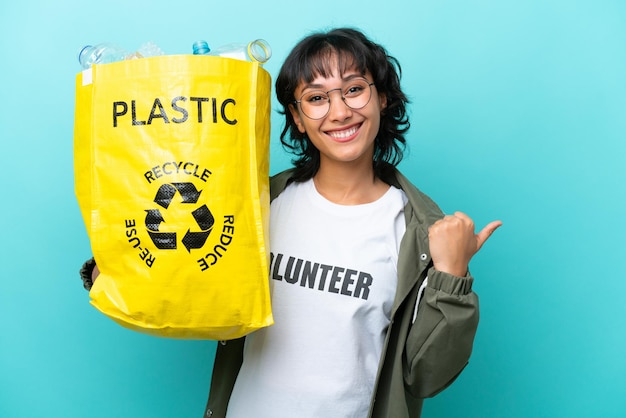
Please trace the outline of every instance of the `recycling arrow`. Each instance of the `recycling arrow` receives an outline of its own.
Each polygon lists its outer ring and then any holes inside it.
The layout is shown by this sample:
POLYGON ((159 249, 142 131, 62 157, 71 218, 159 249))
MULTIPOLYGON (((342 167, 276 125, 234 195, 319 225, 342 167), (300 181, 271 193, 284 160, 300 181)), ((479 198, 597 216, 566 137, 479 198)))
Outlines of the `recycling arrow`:
POLYGON ((165 184, 161 185, 154 200, 154 202, 167 209, 172 201, 177 191, 180 193, 183 203, 195 203, 198 201, 201 191, 198 191, 193 183, 173 183, 171 184, 165 184))
POLYGON ((204 244, 210 233, 214 223, 214 218, 210 211, 206 205, 203 205, 192 212, 193 216, 201 230, 200 232, 192 232, 189 228, 182 240, 183 245, 186 247, 188 252, 191 252, 191 248, 201 248, 204 244))
POLYGON ((165 221, 158 209, 145 210, 147 212, 145 220, 146 226, 148 230, 148 233, 156 247, 160 249, 176 249, 176 232, 159 232, 160 223, 165 221))

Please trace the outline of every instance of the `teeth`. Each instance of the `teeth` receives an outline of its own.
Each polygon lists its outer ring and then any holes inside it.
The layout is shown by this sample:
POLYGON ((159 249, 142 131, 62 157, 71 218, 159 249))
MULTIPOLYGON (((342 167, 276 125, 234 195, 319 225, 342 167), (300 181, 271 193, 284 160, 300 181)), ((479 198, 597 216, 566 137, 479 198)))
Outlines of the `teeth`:
POLYGON ((344 131, 333 131, 328 134, 334 138, 341 139, 343 139, 355 134, 357 130, 356 126, 349 129, 344 131))

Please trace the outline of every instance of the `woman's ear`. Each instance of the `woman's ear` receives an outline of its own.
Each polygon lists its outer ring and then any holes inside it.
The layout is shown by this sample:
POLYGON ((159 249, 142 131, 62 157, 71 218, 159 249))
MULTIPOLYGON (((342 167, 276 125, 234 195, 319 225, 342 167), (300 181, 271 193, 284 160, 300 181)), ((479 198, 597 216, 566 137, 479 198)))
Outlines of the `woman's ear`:
POLYGON ((386 109, 387 105, 387 99, 386 94, 380 93, 378 95, 379 104, 381 112, 382 112, 386 109))
POLYGON ((305 132, 305 128, 303 122, 302 124, 302 119, 296 105, 290 104, 289 103, 288 107, 294 121, 300 133, 304 134, 305 132))

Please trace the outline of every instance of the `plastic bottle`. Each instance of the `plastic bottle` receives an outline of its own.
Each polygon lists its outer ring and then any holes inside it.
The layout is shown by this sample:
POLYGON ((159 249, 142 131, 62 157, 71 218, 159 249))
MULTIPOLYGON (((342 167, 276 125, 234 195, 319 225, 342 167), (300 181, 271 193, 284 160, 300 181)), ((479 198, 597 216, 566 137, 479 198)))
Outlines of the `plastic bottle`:
POLYGON ((267 41, 261 39, 257 39, 246 44, 234 43, 221 46, 213 50, 210 49, 205 41, 196 41, 193 45, 194 54, 214 55, 217 56, 233 58, 247 61, 258 62, 262 64, 268 61, 271 56, 271 48, 267 41))
POLYGON ((129 54, 129 52, 117 45, 110 43, 101 43, 94 45, 87 45, 80 50, 78 57, 78 59, 82 68, 85 69, 89 68, 94 64, 109 63, 124 60, 129 54))
POLYGON ((94 45, 88 45, 82 48, 79 54, 78 59, 83 69, 89 68, 94 64, 99 64, 108 63, 137 58, 146 58, 152 56, 163 55, 163 51, 158 46, 152 42, 146 42, 135 52, 131 53, 118 45, 111 43, 102 43, 94 45))

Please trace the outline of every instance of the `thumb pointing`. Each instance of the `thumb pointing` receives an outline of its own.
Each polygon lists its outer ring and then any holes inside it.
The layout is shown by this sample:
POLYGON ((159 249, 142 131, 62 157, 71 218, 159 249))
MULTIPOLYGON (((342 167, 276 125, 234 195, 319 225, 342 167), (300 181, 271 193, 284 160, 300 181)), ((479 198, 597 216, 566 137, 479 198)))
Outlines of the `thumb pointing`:
POLYGON ((476 235, 477 241, 477 252, 492 234, 497 229, 502 225, 502 221, 493 221, 487 225, 476 235))

